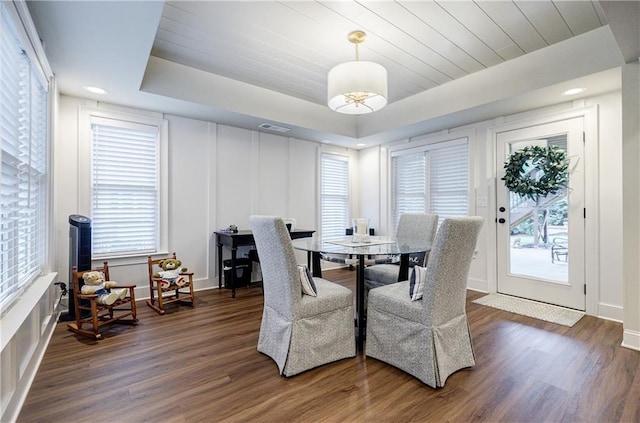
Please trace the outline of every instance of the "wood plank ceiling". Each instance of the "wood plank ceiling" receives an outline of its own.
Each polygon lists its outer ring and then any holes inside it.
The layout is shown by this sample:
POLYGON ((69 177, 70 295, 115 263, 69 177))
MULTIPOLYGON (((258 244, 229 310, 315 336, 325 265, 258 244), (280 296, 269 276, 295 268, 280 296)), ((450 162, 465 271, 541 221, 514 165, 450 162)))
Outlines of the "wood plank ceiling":
POLYGON ((607 23, 599 3, 589 1, 283 1, 214 1, 208 2, 166 1, 151 54, 157 57, 320 104, 326 104, 326 77, 329 70, 338 63, 355 60, 355 48, 346 38, 350 30, 361 29, 367 33, 367 40, 360 48, 360 59, 379 63, 387 69, 389 77, 389 99, 391 103, 600 27, 607 23))

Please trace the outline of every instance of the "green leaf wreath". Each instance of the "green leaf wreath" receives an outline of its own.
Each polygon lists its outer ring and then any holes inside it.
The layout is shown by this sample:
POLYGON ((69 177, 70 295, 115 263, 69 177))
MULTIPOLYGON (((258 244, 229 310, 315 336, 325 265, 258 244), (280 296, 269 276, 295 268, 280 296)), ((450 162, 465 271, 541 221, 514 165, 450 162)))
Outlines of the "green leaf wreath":
POLYGON ((568 182, 568 169, 569 161, 565 151, 555 146, 544 147, 538 146, 527 146, 522 149, 514 152, 504 164, 505 176, 501 179, 505 181, 505 185, 509 191, 513 192, 536 201, 541 197, 556 193, 561 189, 566 187, 568 182))

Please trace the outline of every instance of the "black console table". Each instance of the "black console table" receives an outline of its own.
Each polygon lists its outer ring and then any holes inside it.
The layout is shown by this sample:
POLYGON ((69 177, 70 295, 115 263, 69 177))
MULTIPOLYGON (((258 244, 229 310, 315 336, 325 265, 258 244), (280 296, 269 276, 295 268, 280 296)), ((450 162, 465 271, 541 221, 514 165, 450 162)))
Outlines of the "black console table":
MULTIPOLYGON (((224 245, 228 246, 231 250, 231 273, 232 297, 235 298, 236 279, 236 256, 238 247, 245 246, 255 246, 255 242, 251 230, 240 230, 237 232, 215 231, 218 250, 218 268, 219 288, 222 288, 222 263, 223 265, 222 254, 224 245)), ((315 230, 294 229, 290 233, 292 239, 297 239, 301 238, 312 237, 315 230)))

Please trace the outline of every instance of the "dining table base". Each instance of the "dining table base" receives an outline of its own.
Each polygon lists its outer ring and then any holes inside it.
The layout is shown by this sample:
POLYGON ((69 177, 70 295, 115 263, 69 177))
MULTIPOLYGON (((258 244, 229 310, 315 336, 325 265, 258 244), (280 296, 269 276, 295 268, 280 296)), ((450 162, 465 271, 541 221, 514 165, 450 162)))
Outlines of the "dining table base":
MULTIPOLYGON (((366 338, 366 315, 365 292, 364 272, 367 254, 357 254, 356 279, 355 314, 354 318, 356 343, 357 352, 363 352, 366 338)), ((322 277, 321 260, 321 253, 308 251, 307 261, 311 268, 314 277, 322 277)), ((400 257, 399 281, 408 280, 409 254, 401 254, 400 257)))

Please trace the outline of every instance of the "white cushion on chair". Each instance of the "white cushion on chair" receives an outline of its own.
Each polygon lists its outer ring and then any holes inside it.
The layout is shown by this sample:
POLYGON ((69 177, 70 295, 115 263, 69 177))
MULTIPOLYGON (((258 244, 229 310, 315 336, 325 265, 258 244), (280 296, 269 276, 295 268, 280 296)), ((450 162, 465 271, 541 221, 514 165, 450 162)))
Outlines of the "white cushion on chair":
POLYGON ((422 300, 425 283, 426 283, 427 275, 426 267, 414 266, 411 274, 409 286, 409 293, 411 301, 422 300))
POLYGON ((316 286, 314 282, 313 277, 310 271, 306 265, 298 265, 298 268, 300 276, 300 280, 303 294, 309 295, 315 297, 317 296, 317 291, 316 286))

